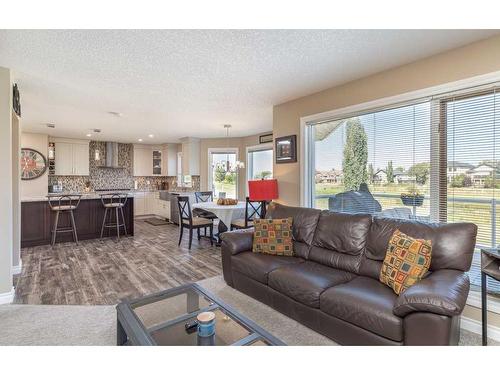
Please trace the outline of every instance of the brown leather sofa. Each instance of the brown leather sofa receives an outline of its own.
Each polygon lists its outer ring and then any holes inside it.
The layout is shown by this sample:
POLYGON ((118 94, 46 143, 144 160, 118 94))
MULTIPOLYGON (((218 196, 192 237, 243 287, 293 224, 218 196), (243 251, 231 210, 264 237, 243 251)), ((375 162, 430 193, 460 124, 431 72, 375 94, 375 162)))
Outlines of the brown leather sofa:
POLYGON ((270 306, 301 323, 343 345, 456 345, 459 339, 460 325, 460 315, 465 305, 469 289, 469 279, 465 272, 470 268, 478 228, 471 223, 432 224, 360 215, 345 214, 306 208, 289 207, 272 203, 267 214, 267 218, 280 218, 293 217, 293 231, 294 257, 282 257, 251 252, 253 235, 252 230, 228 232, 223 235, 222 250, 223 275, 227 284, 270 306), (387 286, 379 282, 379 274, 390 237, 396 228, 411 236, 431 240, 433 253, 429 275, 398 296, 387 286))

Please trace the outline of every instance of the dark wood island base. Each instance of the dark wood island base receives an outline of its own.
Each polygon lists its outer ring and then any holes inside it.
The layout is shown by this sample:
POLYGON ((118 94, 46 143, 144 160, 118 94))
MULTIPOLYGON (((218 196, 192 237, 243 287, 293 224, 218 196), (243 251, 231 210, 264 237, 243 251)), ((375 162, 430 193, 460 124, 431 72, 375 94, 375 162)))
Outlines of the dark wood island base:
MULTIPOLYGON (((45 200, 29 201, 23 201, 21 204, 21 247, 29 247, 33 246, 46 245, 51 243, 51 232, 55 218, 55 212, 52 212, 46 199, 45 200)), ((78 207, 74 212, 76 226, 79 240, 85 240, 99 238, 105 210, 103 206, 100 198, 82 198, 78 207)), ((123 210, 128 235, 134 235, 134 202, 133 197, 129 196, 123 210)), ((73 242, 72 233, 58 233, 56 242, 73 242)), ((69 215, 60 215, 59 226, 70 226, 70 220, 69 215)), ((116 230, 105 229, 104 236, 116 236, 116 230)), ((120 235, 125 235, 122 227, 120 235)))

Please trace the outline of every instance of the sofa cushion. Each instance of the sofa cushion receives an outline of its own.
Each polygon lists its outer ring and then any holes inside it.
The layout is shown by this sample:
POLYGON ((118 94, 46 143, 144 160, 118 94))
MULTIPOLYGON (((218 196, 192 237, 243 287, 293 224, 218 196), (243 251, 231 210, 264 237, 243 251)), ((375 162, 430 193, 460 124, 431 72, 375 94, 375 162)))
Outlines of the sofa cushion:
POLYGON ((372 219, 371 215, 339 213, 335 212, 323 211, 320 215, 313 241, 313 245, 319 247, 335 251, 352 255, 357 255, 361 254, 365 247, 366 242, 372 219))
POLYGON ((261 253, 280 256, 293 256, 292 233, 292 218, 287 218, 285 219, 254 219, 254 225, 253 252, 261 253))
POLYGON ((470 223, 450 223, 446 224, 434 223, 428 223, 406 220, 388 218, 374 217, 368 236, 365 254, 367 258, 374 260, 382 261, 385 257, 389 241, 394 231, 398 229, 402 232, 412 237, 428 240, 432 241, 432 259, 430 270, 433 271, 445 268, 465 271, 469 270, 475 245, 477 230, 477 225, 470 223))
POLYGON ((231 258, 233 270, 241 273, 248 277, 265 284, 268 284, 268 274, 279 267, 299 263, 304 261, 303 259, 296 257, 282 257, 271 255, 249 252, 243 252, 231 258))
POLYGON ((310 261, 306 261, 302 263, 278 268, 269 274, 268 285, 275 290, 280 292, 293 299, 314 308, 319 308, 321 293, 332 286, 347 282, 355 277, 354 274, 344 271, 335 269, 310 261))
POLYGON ((398 230, 396 230, 390 240, 386 255, 380 274, 380 281, 393 289, 395 293, 399 295, 411 286, 421 280, 423 276, 427 273, 431 262, 432 245, 430 241, 419 239, 415 239, 405 234, 398 230))
POLYGON ((293 222, 292 231, 294 243, 294 255, 307 259, 309 251, 309 247, 312 243, 317 224, 321 211, 317 209, 298 207, 292 207, 281 205, 273 201, 269 206, 266 214, 266 218, 286 218, 293 217, 293 222), (301 243, 307 246, 296 246, 301 243))
POLYGON ((320 309, 326 313, 375 333, 395 341, 403 341, 403 320, 397 316, 393 314, 393 309, 397 296, 391 289, 378 281, 368 277, 359 276, 346 283, 332 287, 325 291, 320 298, 320 309))

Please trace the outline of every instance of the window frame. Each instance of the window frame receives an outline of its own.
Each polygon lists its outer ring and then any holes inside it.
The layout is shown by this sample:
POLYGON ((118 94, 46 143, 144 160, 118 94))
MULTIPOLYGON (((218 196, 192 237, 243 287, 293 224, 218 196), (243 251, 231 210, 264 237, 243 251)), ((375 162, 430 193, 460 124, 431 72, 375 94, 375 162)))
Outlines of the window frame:
POLYGON ((246 161, 246 174, 245 172, 246 180, 246 186, 245 193, 248 197, 249 192, 248 191, 248 181, 251 180, 250 175, 250 153, 256 151, 264 151, 271 150, 272 152, 271 170, 273 173, 273 177, 274 175, 274 151, 273 144, 271 143, 263 143, 265 144, 260 144, 251 146, 247 146, 245 152, 246 158, 245 163, 246 161))
MULTIPOLYGON (((315 123, 350 117, 357 115, 405 105, 414 104, 418 101, 431 100, 431 154, 433 149, 432 142, 439 142, 438 155, 431 155, 431 170, 433 165, 437 157, 438 166, 434 173, 437 172, 438 208, 439 221, 445 221, 446 217, 441 216, 443 211, 441 205, 447 203, 447 175, 440 172, 447 169, 447 159, 446 155, 447 145, 445 124, 446 102, 446 98, 451 96, 450 94, 456 92, 470 90, 472 97, 480 94, 500 85, 500 71, 444 84, 353 105, 307 116, 300 117, 299 165, 300 169, 300 206, 312 207, 314 190, 313 186, 314 160, 312 129, 311 125, 315 123), (432 101, 438 101, 438 110, 434 111, 432 101)), ((500 313, 500 298, 489 295, 488 311, 500 313)), ((479 292, 471 290, 468 297, 467 304, 476 308, 481 297, 479 292)), ((457 98, 456 94, 452 95, 457 98)))

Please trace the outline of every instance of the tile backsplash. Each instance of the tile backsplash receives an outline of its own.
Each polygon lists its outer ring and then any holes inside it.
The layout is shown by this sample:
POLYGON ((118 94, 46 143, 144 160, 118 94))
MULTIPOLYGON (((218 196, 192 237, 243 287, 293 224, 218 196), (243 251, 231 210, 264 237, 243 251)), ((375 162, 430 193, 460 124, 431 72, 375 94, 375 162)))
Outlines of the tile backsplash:
MULTIPOLYGON (((158 176, 152 177, 133 177, 133 144, 118 143, 119 163, 120 168, 116 169, 110 168, 101 168, 102 159, 105 154, 105 142, 91 141, 89 145, 90 152, 89 171, 89 176, 49 176, 49 185, 55 184, 59 181, 62 183, 64 191, 80 192, 85 190, 86 184, 90 184, 90 190, 103 189, 134 189, 134 182, 137 181, 137 185, 138 190, 155 190, 159 188, 162 183, 166 183, 169 189, 177 189, 177 177, 158 176), (96 161, 94 157, 97 148, 101 156, 101 161, 96 161)), ((199 176, 192 176, 192 187, 188 190, 199 190, 200 184, 199 176)))

